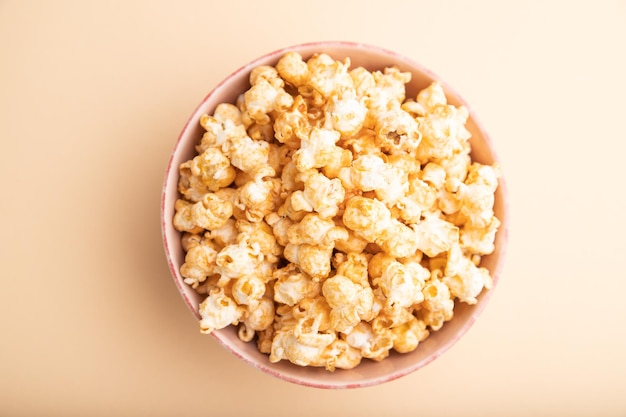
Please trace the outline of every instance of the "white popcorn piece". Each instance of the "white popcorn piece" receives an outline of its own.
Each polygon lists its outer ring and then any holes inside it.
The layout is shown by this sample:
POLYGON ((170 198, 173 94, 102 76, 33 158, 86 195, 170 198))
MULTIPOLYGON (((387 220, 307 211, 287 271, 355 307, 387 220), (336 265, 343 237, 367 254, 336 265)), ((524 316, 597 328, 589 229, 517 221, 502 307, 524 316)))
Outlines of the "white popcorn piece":
POLYGON ((417 154, 420 160, 441 162, 451 157, 456 153, 461 153, 466 147, 467 142, 471 135, 465 126, 469 114, 465 107, 455 107, 451 105, 437 106, 424 116, 418 119, 418 124, 422 137, 420 145, 417 149, 417 154))
POLYGON ((432 83, 426 88, 420 91, 417 96, 417 102, 427 111, 431 111, 441 106, 445 106, 447 103, 447 99, 444 91, 440 83, 435 82, 432 83))
POLYGON ((482 255, 491 254, 495 249, 495 236, 501 223, 497 217, 493 216, 488 222, 487 224, 482 227, 475 226, 473 223, 463 225, 460 229, 460 243, 463 248, 471 253, 482 255))
POLYGON ((274 136, 279 143, 284 144, 290 148, 297 149, 300 147, 301 138, 307 138, 311 131, 312 127, 307 116, 307 105, 302 96, 297 96, 294 101, 290 110, 278 114, 273 124, 274 136))
POLYGON ((375 130, 377 133, 377 140, 382 150, 389 153, 414 153, 417 149, 422 139, 422 135, 418 128, 418 124, 415 118, 399 107, 394 107, 391 109, 383 111, 375 115, 375 130))
POLYGON ((376 155, 363 155, 354 160, 351 167, 341 169, 339 173, 339 177, 346 188, 354 189, 355 188, 362 191, 375 191, 377 198, 386 203, 392 204, 400 199, 407 193, 409 186, 407 174, 397 167, 393 165, 385 163, 382 158, 376 155))
POLYGON ((237 138, 247 136, 246 130, 242 123, 241 114, 238 108, 232 104, 222 103, 217 106, 213 116, 207 115, 203 115, 200 120, 200 124, 206 131, 200 143, 196 148, 200 155, 209 148, 220 148, 224 143, 237 138))
POLYGON ((325 358, 324 363, 326 370, 333 372, 336 368, 341 369, 352 369, 359 365, 362 359, 362 356, 358 350, 350 345, 345 341, 341 339, 336 339, 328 346, 321 355, 325 358))
POLYGON ((387 110, 394 107, 399 107, 406 98, 405 84, 409 82, 411 78, 411 74, 407 72, 402 72, 397 68, 394 67, 384 68, 384 71, 374 71, 372 75, 374 79, 375 85, 369 88, 366 93, 368 98, 366 103, 372 112, 376 113, 387 110))

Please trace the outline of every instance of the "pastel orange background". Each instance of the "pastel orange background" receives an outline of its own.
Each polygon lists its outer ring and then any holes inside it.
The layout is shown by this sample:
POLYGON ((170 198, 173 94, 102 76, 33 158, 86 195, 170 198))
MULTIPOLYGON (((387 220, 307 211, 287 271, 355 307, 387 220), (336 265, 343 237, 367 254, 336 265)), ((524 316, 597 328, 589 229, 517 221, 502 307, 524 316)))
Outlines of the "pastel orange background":
POLYGON ((555 416, 626 416, 626 304, 624 159, 626 2, 622 0, 497 2, 493 1, 282 1, 68 1, 0 0, 0 178, 3 194, 0 211, 0 416, 269 416, 410 416, 555 416), (252 59, 290 44, 326 40, 342 40, 368 43, 393 50, 422 63, 448 82, 471 104, 495 142, 508 184, 512 214, 510 244, 502 277, 488 307, 468 334, 443 356, 417 372, 387 384, 362 389, 330 391, 299 386, 267 376, 240 361, 199 330, 172 283, 163 252, 159 218, 160 195, 165 168, 179 132, 198 103, 222 78, 252 59))

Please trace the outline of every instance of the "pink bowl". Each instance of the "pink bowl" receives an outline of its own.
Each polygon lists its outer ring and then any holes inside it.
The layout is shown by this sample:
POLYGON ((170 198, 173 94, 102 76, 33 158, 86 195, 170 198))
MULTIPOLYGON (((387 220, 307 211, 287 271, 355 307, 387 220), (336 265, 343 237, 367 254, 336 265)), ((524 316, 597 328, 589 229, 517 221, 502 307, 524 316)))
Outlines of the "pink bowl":
MULTIPOLYGON (((174 204, 179 195, 177 189, 179 176, 178 168, 181 163, 195 156, 195 147, 203 132, 198 120, 205 113, 211 114, 220 102, 234 102, 239 94, 249 88, 248 77, 251 69, 260 65, 274 65, 287 51, 297 51, 306 59, 317 52, 323 52, 340 61, 349 56, 352 68, 362 66, 371 71, 393 65, 412 73, 412 80, 407 86, 407 97, 415 97, 418 91, 426 87, 433 81, 441 82, 450 104, 464 105, 471 111, 467 126, 472 135, 471 141, 473 159, 484 164, 493 164, 497 160, 491 140, 468 105, 452 88, 423 66, 394 52, 368 45, 346 42, 318 42, 298 45, 275 51, 261 57, 238 69, 213 89, 198 106, 184 127, 176 143, 167 168, 162 194, 161 207, 161 224, 165 251, 173 279, 184 301, 195 318, 199 320, 198 306, 202 299, 193 289, 185 284, 179 270, 184 260, 184 253, 180 241, 181 234, 173 226, 174 204)), ((416 350, 407 354, 392 353, 388 358, 380 362, 365 360, 353 370, 337 370, 331 373, 322 368, 300 367, 285 361, 270 363, 267 356, 258 351, 255 343, 243 343, 232 326, 212 333, 213 337, 232 353, 254 367, 268 374, 287 381, 311 387, 335 389, 371 386, 393 380, 413 372, 431 362, 446 351, 465 334, 485 307, 498 282, 505 254, 508 230, 508 211, 505 181, 502 177, 495 196, 495 213, 502 223, 496 236, 494 253, 483 258, 481 265, 489 269, 494 279, 494 289, 482 292, 476 305, 459 304, 455 308, 454 318, 420 344, 416 350)))

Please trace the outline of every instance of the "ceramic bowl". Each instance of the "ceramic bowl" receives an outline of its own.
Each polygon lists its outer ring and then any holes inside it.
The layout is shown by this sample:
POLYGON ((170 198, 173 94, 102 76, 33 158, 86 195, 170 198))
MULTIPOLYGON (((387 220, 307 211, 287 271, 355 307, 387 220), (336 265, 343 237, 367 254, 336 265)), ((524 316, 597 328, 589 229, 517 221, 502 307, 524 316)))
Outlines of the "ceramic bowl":
MULTIPOLYGON (((184 254, 180 241, 181 234, 173 227, 174 204, 179 195, 177 189, 179 164, 195 156, 195 147, 204 132, 198 122, 202 114, 212 114, 217 104, 224 102, 234 103, 238 95, 249 88, 248 77, 252 68, 261 65, 274 65, 286 51, 297 51, 306 59, 315 53, 325 53, 340 61, 349 56, 352 68, 362 66, 371 71, 393 65, 412 73, 412 79, 407 86, 407 97, 415 97, 417 92, 436 80, 444 87, 449 103, 456 105, 464 105, 471 111, 467 126, 471 134, 472 158, 487 165, 497 161, 492 142, 467 103, 444 81, 420 64, 395 52, 364 44, 345 42, 319 42, 293 46, 272 52, 257 59, 238 69, 221 82, 209 93, 192 114, 182 131, 175 145, 167 168, 162 195, 161 208, 162 233, 166 255, 174 282, 183 300, 195 318, 199 320, 198 307, 203 298, 184 283, 179 270, 184 260, 184 254)), ((211 333, 214 338, 237 357, 263 372, 286 381, 310 387, 325 388, 351 388, 371 386, 394 380, 418 370, 440 356, 464 335, 482 312, 497 286, 505 252, 508 225, 506 189, 503 177, 495 195, 495 212, 502 224, 496 236, 494 253, 483 258, 481 265, 489 269, 494 279, 494 288, 489 291, 483 291, 475 305, 457 304, 453 318, 438 331, 434 332, 411 353, 403 354, 393 353, 383 361, 376 362, 365 359, 353 370, 337 370, 331 373, 321 368, 301 367, 285 361, 270 363, 267 355, 260 353, 254 342, 246 343, 240 340, 233 326, 211 333)))

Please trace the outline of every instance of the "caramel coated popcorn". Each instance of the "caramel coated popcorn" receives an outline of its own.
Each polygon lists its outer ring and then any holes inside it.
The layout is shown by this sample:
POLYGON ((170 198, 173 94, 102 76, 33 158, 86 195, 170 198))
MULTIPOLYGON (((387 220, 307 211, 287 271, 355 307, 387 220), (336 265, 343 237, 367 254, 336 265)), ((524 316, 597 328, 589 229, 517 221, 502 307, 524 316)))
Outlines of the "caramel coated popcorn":
POLYGON ((392 352, 407 353, 417 349, 422 341, 453 318, 455 303, 474 304, 483 290, 492 288, 492 279, 487 269, 480 266, 480 258, 494 251, 494 239, 500 223, 492 208, 500 174, 498 167, 471 161, 466 108, 448 104, 442 87, 436 81, 413 97, 407 97, 405 87, 412 75, 393 66, 372 72, 321 53, 305 60, 296 52, 287 52, 276 65, 252 69, 249 88, 233 103, 223 103, 199 121, 205 132, 196 149, 198 155, 180 165, 179 198, 175 206, 174 227, 181 232, 186 257, 180 270, 185 282, 205 297, 199 307, 201 332, 208 333, 229 326, 237 326, 240 340, 255 343, 271 362, 286 360, 296 365, 322 367, 330 371, 354 368, 364 359, 382 361, 392 352))

